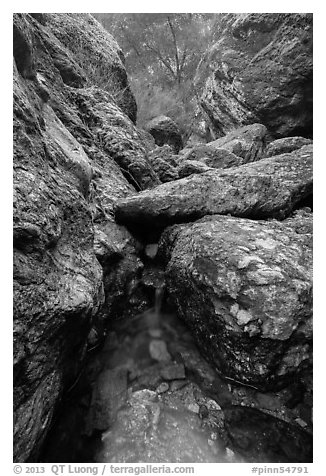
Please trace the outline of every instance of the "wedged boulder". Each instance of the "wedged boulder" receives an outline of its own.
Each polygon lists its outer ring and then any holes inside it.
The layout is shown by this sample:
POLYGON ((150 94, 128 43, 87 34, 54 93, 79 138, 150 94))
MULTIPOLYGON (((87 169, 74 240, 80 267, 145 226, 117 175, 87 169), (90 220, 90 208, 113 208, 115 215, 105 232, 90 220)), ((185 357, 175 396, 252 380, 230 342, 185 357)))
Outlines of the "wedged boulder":
POLYGON ((166 184, 161 185, 152 190, 146 191, 117 202, 115 213, 116 218, 122 223, 132 226, 142 225, 162 227, 171 224, 194 220, 206 215, 217 214, 230 214, 235 216, 253 218, 284 217, 290 214, 296 205, 312 194, 312 146, 305 146, 300 149, 291 153, 280 155, 230 169, 210 171, 188 177, 166 184))
POLYGON ((302 137, 288 137, 284 138, 278 139, 268 144, 264 152, 264 157, 270 157, 281 154, 291 152, 295 150, 299 149, 305 145, 312 144, 312 140, 302 137))
POLYGON ((222 25, 217 22, 217 28, 223 32, 218 35, 218 40, 209 50, 198 67, 195 83, 199 88, 204 83, 204 88, 200 103, 207 116, 207 122, 213 135, 219 137, 242 125, 258 122, 265 125, 275 138, 298 135, 312 138, 312 82, 313 60, 312 54, 313 30, 312 23, 313 15, 308 13, 251 13, 226 15, 222 25))
POLYGON ((221 163, 220 168, 226 168, 231 166, 240 165, 244 163, 256 161, 262 158, 265 146, 267 130, 265 126, 261 124, 253 124, 239 128, 216 140, 203 145, 198 146, 192 149, 190 153, 185 156, 186 159, 193 158, 202 158, 206 153, 208 157, 216 158, 216 169, 219 162, 221 163), (223 152, 223 150, 228 151, 229 154, 223 152), (238 157, 242 158, 243 160, 238 159, 238 157))
MULTIPOLYGON (((243 383, 264 390, 281 387, 311 364, 312 316, 312 249, 311 235, 297 231, 293 221, 279 222, 275 220, 259 221, 215 215, 187 225, 176 225, 163 233, 160 244, 160 252, 167 257, 166 279, 169 296, 175 304, 179 315, 191 328, 201 350, 224 376, 243 383)), ((306 224, 312 217, 296 216, 295 221, 297 228, 301 219, 306 224)))
POLYGON ((177 154, 182 147, 183 147, 181 134, 177 125, 170 117, 164 116, 159 116, 154 118, 145 125, 145 130, 149 132, 154 138, 155 142, 158 146, 162 146, 166 144, 170 145, 176 154, 177 154))

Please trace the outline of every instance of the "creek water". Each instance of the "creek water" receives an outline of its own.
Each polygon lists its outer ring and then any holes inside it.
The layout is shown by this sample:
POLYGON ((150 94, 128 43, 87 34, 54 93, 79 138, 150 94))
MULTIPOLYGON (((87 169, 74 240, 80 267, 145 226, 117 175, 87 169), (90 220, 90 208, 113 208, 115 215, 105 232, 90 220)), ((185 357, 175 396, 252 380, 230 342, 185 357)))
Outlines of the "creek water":
MULTIPOLYGON (((154 307, 132 319, 113 322, 109 327, 106 339, 101 348, 89 353, 88 362, 81 376, 65 400, 58 417, 47 439, 41 457, 41 462, 85 462, 139 463, 152 462, 183 463, 244 462, 248 461, 275 462, 288 460, 282 448, 275 447, 275 440, 285 433, 284 427, 270 430, 275 423, 259 419, 260 412, 247 415, 241 405, 252 405, 252 390, 234 386, 222 379, 200 353, 189 330, 173 313, 164 311, 163 304, 164 289, 162 285, 156 290, 154 307), (238 408, 235 425, 227 425, 225 408, 238 408)), ((296 453, 302 452, 300 445, 293 448, 291 441, 297 438, 297 433, 289 435, 290 447, 286 452, 296 461, 296 453)))

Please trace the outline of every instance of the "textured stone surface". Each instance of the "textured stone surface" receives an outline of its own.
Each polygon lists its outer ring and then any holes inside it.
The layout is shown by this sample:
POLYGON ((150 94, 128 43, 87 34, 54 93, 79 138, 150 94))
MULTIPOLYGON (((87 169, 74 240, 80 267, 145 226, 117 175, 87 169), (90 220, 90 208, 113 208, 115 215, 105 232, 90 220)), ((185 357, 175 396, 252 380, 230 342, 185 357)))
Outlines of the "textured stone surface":
POLYGON ((302 137, 285 137, 287 138, 278 139, 268 144, 268 145, 265 149, 264 153, 264 157, 270 157, 281 154, 291 152, 295 150, 299 149, 305 145, 312 144, 312 140, 302 137))
POLYGON ((200 174, 204 172, 206 172, 212 168, 208 166, 204 163, 204 160, 185 160, 177 167, 179 178, 183 178, 193 174, 200 174))
POLYGON ((196 83, 198 87, 204 83, 204 89, 201 99, 201 104, 208 117, 208 122, 213 134, 218 137, 242 125, 258 122, 264 124, 276 138, 297 135, 312 137, 312 14, 266 13, 252 13, 250 14, 231 14, 225 18, 223 31, 218 40, 210 49, 198 68, 196 83))
POLYGON ((92 398, 90 406, 87 424, 87 432, 91 433, 95 430, 105 430, 111 426, 115 419, 118 409, 122 407, 126 401, 127 397, 127 369, 119 369, 106 370, 100 373, 97 380, 92 393, 92 398))
POLYGON ((146 157, 149 146, 125 112, 135 121, 135 102, 128 85, 122 53, 114 39, 88 14, 47 14, 37 17, 26 14, 14 14, 14 411, 14 461, 35 460, 50 425, 53 413, 64 391, 72 385, 79 374, 86 350, 88 336, 96 335, 94 328, 106 312, 110 318, 140 310, 145 301, 137 287, 137 277, 143 266, 138 255, 139 245, 126 229, 114 223, 113 208, 116 200, 145 187, 159 182, 146 157), (130 304, 126 307, 126 295, 130 304))
POLYGON ((312 440, 308 434, 297 427, 286 422, 251 408, 239 407, 236 406, 225 411, 225 425, 230 439, 235 450, 245 457, 247 462, 261 463, 265 462, 274 463, 291 463, 295 462, 300 463, 308 463, 313 461, 312 440))
POLYGON ((169 145, 165 144, 164 146, 160 147, 156 147, 148 153, 148 159, 153 168, 160 180, 163 183, 175 180, 179 178, 178 172, 176 169, 177 162, 175 158, 173 150, 169 145))
POLYGON ((312 193, 312 146, 305 146, 300 149, 291 153, 264 159, 232 169, 210 171, 195 175, 166 184, 161 185, 152 190, 140 193, 117 202, 116 213, 117 220, 125 224, 132 225, 141 224, 163 226, 184 221, 190 221, 211 214, 231 214, 235 216, 254 218, 280 217, 288 215, 297 204, 312 193))
MULTIPOLYGON (((169 260, 166 272, 168 291, 176 305, 179 314, 193 330, 201 349, 209 356, 219 370, 228 377, 264 389, 282 384, 311 362, 312 314, 312 265, 311 234, 302 232, 299 226, 300 221, 305 226, 312 221, 311 215, 298 215, 284 222, 272 221, 260 221, 218 216, 206 217, 193 224, 172 227, 172 240, 167 237, 168 243, 163 243, 169 260)), ((163 234, 162 243, 166 240, 164 236, 171 232, 168 228, 163 234)))
POLYGON ((145 125, 145 129, 155 138, 155 142, 158 146, 162 146, 166 144, 170 145, 176 154, 177 154, 182 147, 182 139, 181 134, 175 122, 170 118, 166 116, 159 116, 154 118, 145 125))
POLYGON ((239 166, 243 164, 243 159, 233 153, 226 150, 222 148, 214 148, 209 145, 214 143, 207 143, 209 144, 199 145, 194 147, 188 153, 184 155, 184 161, 181 162, 181 166, 185 162, 193 161, 197 162, 200 161, 206 165, 211 167, 218 168, 227 168, 235 166, 239 166))
POLYGON ((210 147, 218 148, 222 148, 227 150, 242 158, 243 158, 243 163, 252 162, 260 159, 265 145, 267 130, 265 126, 261 124, 251 124, 253 125, 244 126, 229 133, 225 136, 210 143, 209 142, 210 147))
POLYGON ((261 159, 265 145, 267 129, 261 124, 252 124, 252 125, 241 127, 221 138, 203 145, 192 148, 190 152, 185 155, 185 159, 195 158, 196 159, 207 156, 211 158, 211 163, 206 163, 217 168, 227 168, 233 166, 242 165, 243 163, 252 162, 261 159))

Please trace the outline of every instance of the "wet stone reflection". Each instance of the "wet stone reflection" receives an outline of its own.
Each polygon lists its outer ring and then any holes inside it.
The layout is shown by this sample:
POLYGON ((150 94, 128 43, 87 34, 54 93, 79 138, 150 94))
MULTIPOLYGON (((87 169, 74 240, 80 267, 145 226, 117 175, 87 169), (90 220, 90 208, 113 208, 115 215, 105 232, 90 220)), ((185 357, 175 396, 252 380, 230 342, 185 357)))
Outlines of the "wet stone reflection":
POLYGON ((204 463, 261 461, 266 462, 298 461, 301 453, 305 461, 311 449, 310 438, 307 432, 287 423, 290 418, 283 418, 284 413, 280 396, 265 395, 266 408, 261 408, 262 397, 252 389, 234 386, 222 379, 200 354, 189 331, 173 313, 162 312, 163 286, 156 290, 155 307, 131 320, 114 322, 110 328, 102 348, 91 354, 85 370, 62 408, 61 414, 48 438, 42 457, 44 462, 111 462, 115 463, 160 462, 199 462, 204 463), (279 446, 275 441, 281 435, 283 440, 279 446), (269 405, 272 400, 275 406, 269 405))

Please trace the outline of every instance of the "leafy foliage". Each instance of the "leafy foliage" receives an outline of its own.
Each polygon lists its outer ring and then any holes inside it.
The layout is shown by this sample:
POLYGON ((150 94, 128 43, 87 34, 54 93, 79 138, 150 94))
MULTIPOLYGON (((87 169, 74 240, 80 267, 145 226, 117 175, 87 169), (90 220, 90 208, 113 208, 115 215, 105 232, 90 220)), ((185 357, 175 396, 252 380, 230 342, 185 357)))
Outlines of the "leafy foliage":
POLYGON ((117 14, 103 13, 94 15, 117 40, 124 52, 126 59, 126 65, 138 106, 138 123, 141 127, 149 120, 158 115, 167 115, 178 123, 184 139, 187 139, 195 129, 202 135, 205 131, 198 131, 198 118, 199 112, 196 99, 196 91, 193 85, 193 80, 198 64, 212 39, 212 28, 216 21, 216 14, 184 13, 180 14, 170 13, 117 14))

